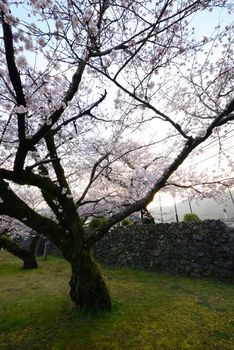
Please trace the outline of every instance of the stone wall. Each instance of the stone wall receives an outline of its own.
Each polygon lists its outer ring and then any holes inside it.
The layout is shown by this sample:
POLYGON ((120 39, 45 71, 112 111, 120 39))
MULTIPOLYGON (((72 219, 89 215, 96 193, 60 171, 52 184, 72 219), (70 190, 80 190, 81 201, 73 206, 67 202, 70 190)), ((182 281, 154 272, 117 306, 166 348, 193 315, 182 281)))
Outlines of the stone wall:
POLYGON ((133 225, 112 229, 94 248, 94 254, 99 262, 109 265, 113 265, 130 267, 154 271, 165 271, 173 274, 186 275, 196 277, 207 277, 209 276, 228 281, 234 281, 234 229, 226 226, 222 221, 207 220, 206 221, 195 223, 181 223, 142 225, 133 225))

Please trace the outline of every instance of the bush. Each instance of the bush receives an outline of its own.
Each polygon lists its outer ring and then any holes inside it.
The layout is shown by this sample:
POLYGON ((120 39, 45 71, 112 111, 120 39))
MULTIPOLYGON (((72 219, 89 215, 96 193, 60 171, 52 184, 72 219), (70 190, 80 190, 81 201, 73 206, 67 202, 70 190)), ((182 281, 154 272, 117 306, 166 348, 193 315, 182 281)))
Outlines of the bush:
POLYGON ((103 223, 107 220, 106 219, 105 217, 93 217, 90 223, 89 224, 89 228, 94 229, 96 229, 100 227, 102 223, 103 223))
POLYGON ((132 220, 130 218, 126 218, 121 221, 122 226, 127 226, 132 224, 132 220))
POLYGON ((197 214, 193 213, 186 213, 184 216, 183 221, 186 222, 200 221, 200 219, 197 214))

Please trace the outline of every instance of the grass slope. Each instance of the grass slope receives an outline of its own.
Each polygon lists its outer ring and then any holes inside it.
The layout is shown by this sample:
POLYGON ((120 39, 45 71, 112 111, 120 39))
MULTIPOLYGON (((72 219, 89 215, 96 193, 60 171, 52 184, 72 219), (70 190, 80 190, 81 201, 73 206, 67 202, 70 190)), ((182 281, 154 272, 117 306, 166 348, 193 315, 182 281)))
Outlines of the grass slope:
POLYGON ((185 349, 200 350, 234 350, 234 286, 216 282, 195 280, 188 278, 182 278, 127 269, 105 269, 104 274, 111 291, 114 306, 112 313, 98 314, 85 314, 78 312, 68 296, 69 265, 62 259, 52 257, 47 261, 39 261, 40 268, 33 271, 22 271, 21 262, 7 253, 0 251, 0 350, 124 350, 128 349, 145 350, 181 350, 185 349))

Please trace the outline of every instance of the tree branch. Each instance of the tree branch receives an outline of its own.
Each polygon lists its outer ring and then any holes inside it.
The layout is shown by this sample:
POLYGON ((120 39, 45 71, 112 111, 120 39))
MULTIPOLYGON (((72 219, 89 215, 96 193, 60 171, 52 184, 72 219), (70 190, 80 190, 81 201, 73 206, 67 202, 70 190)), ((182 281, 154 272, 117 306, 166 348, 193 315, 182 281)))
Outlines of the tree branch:
MULTIPOLYGON (((13 36, 11 28, 9 24, 5 20, 5 16, 3 11, 1 11, 2 24, 3 30, 3 36, 5 49, 5 53, 7 64, 9 76, 14 89, 16 95, 16 99, 18 106, 22 105, 22 106, 26 107, 26 102, 21 81, 20 74, 16 66, 15 59, 15 53, 13 45, 13 36)), ((25 138, 25 113, 23 114, 18 114, 18 135, 20 144, 25 138)))
POLYGON ((110 153, 108 153, 103 156, 96 162, 95 163, 93 167, 91 172, 89 181, 83 193, 77 202, 76 203, 78 207, 82 202, 91 186, 93 183, 97 178, 100 174, 100 172, 95 176, 96 171, 97 167, 101 164, 102 161, 108 157, 110 153))
POLYGON ((102 102, 103 102, 107 95, 106 89, 103 95, 101 95, 100 99, 97 100, 93 105, 81 112, 77 115, 67 120, 62 123, 57 127, 54 129, 53 130, 53 134, 56 134, 62 127, 67 125, 72 122, 86 115, 91 115, 91 113, 92 109, 96 107, 102 102))
POLYGON ((63 236, 63 232, 57 224, 51 220, 47 218, 40 215, 33 210, 22 200, 10 189, 8 183, 1 178, 0 179, 0 195, 3 201, 0 205, 0 215, 7 215, 14 218, 18 220, 40 234, 44 235, 45 233, 54 243, 60 247, 60 242, 63 236))
MULTIPOLYGON (((51 120, 51 125, 44 124, 36 133, 30 140, 25 140, 25 142, 22 146, 20 144, 16 154, 14 167, 14 171, 18 173, 23 170, 24 164, 28 151, 34 147, 47 133, 52 127, 56 123, 63 113, 66 107, 62 105, 60 108, 53 112, 49 119, 51 120)), ((85 67, 87 63, 86 61, 81 61, 78 68, 73 76, 69 87, 62 101, 66 105, 74 96, 78 89, 85 67)))
POLYGON ((15 172, 13 171, 8 170, 4 169, 0 169, 0 178, 1 178, 15 182, 16 184, 23 185, 29 185, 37 187, 42 190, 44 190, 48 192, 55 197, 59 199, 61 196, 61 192, 59 187, 55 185, 53 181, 46 177, 41 175, 35 174, 29 171, 25 171, 25 170, 19 174, 15 174, 15 172))

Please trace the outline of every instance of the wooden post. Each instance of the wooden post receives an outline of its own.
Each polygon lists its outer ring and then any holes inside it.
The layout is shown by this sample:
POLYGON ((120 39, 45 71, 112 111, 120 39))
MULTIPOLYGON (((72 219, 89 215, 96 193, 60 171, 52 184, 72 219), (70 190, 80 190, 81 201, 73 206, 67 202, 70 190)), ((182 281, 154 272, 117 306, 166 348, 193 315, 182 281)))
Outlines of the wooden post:
POLYGON ((43 260, 47 260, 48 254, 48 248, 50 243, 49 242, 45 242, 44 247, 43 256, 43 260))

